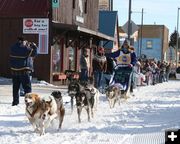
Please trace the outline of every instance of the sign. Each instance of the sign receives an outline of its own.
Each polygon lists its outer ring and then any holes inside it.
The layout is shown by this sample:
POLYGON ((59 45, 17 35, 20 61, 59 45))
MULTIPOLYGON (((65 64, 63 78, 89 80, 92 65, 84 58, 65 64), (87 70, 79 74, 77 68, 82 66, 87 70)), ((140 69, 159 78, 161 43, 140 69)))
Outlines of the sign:
POLYGON ((35 34, 44 33, 48 33, 49 29, 49 19, 47 18, 24 18, 23 21, 23 33, 26 34, 35 34))
POLYGON ((82 23, 84 23, 84 18, 80 16, 76 16, 76 21, 82 23))
MULTIPOLYGON (((131 19, 131 24, 130 22, 131 26, 131 35, 139 29, 139 28, 131 19)), ((122 28, 124 31, 124 32, 128 34, 128 20, 122 27, 122 28)))
POLYGON ((170 130, 166 130, 165 133, 165 144, 178 144, 180 140, 180 130, 178 129, 174 129, 170 130))
POLYGON ((99 0, 99 10, 109 10, 110 8, 109 9, 110 4, 109 6, 109 0, 99 0))
POLYGON ((48 50, 49 44, 48 46, 49 42, 48 35, 46 34, 39 34, 39 39, 38 52, 40 54, 48 54, 48 50))
POLYGON ((52 7, 55 8, 59 8, 59 0, 52 0, 52 7))
POLYGON ((23 21, 23 34, 39 34, 38 49, 38 53, 41 54, 48 54, 49 40, 49 19, 47 18, 24 18, 23 21))

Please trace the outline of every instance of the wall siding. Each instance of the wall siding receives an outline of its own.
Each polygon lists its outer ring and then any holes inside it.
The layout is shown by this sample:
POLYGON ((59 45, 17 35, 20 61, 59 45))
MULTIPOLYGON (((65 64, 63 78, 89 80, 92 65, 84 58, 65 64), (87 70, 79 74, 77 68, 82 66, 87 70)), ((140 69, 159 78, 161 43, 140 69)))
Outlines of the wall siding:
POLYGON ((76 16, 80 16, 79 1, 80 0, 75 0, 75 8, 73 8, 73 0, 61 0, 60 3, 59 8, 53 8, 53 20, 61 23, 68 24, 76 25, 80 26, 96 31, 98 30, 98 0, 87 0, 87 13, 84 13, 84 6, 85 0, 82 0, 83 4, 83 12, 82 16, 84 19, 84 23, 83 23, 76 21, 76 16))

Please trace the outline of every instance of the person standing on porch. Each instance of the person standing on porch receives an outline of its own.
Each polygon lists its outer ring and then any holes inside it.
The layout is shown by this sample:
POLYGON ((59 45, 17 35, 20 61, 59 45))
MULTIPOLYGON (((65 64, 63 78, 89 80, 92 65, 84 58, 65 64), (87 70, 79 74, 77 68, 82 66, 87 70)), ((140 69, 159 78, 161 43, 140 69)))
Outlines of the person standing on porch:
POLYGON ((107 60, 105 56, 104 48, 102 47, 98 47, 97 51, 97 55, 96 53, 95 55, 92 62, 93 71, 94 79, 94 84, 96 88, 100 90, 101 89, 103 85, 102 84, 103 77, 103 73, 106 72, 107 68, 107 60))
POLYGON ((88 76, 90 67, 90 62, 89 58, 88 51, 87 49, 84 49, 81 56, 80 61, 80 66, 81 70, 80 77, 80 81, 85 82, 89 81, 88 80, 88 76))

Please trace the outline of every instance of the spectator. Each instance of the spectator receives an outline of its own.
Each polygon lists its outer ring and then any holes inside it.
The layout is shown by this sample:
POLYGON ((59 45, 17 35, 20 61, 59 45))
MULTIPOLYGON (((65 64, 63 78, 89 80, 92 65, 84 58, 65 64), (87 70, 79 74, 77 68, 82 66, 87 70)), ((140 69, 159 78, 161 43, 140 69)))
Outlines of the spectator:
POLYGON ((26 40, 25 42, 23 37, 18 37, 17 40, 17 42, 11 47, 10 52, 10 64, 12 76, 13 88, 13 99, 12 106, 18 105, 19 103, 19 91, 21 83, 25 93, 28 93, 32 91, 30 76, 32 69, 30 61, 30 57, 33 57, 37 55, 37 47, 35 43, 31 43, 29 46, 26 40))
POLYGON ((86 49, 85 48, 81 56, 80 63, 81 70, 80 79, 82 81, 86 81, 87 82, 88 81, 88 77, 90 65, 88 53, 88 50, 86 49))
POLYGON ((169 77, 171 70, 171 63, 168 64, 167 62, 166 67, 166 81, 168 82, 169 81, 169 77))
POLYGON ((100 47, 98 47, 97 52, 98 53, 94 55, 96 56, 94 56, 92 64, 94 77, 95 85, 96 88, 100 90, 100 89, 102 86, 103 73, 106 71, 107 67, 107 62, 104 51, 104 48, 100 47))
MULTIPOLYGON (((35 57, 29 57, 28 60, 29 58, 30 68, 31 68, 30 75, 30 81, 32 81, 32 78, 34 70, 33 66, 34 58, 35 57)), ((22 84, 20 86, 20 96, 25 96, 25 94, 22 84)))

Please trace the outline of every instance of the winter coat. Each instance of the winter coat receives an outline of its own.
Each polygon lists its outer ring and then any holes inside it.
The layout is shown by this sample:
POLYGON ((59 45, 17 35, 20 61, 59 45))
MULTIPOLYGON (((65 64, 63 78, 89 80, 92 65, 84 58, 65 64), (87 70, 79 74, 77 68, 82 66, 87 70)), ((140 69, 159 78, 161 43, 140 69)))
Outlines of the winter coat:
POLYGON ((17 42, 16 44, 11 47, 10 52, 10 66, 11 70, 16 72, 21 71, 32 71, 32 67, 33 67, 32 63, 32 59, 29 57, 35 57, 37 54, 37 47, 36 45, 32 45, 30 48, 30 46, 22 45, 22 44, 17 42))
POLYGON ((109 56, 116 59, 118 65, 119 64, 132 64, 134 66, 135 65, 137 60, 136 61, 136 56, 135 52, 131 52, 129 51, 126 53, 125 53, 121 50, 120 49, 115 52, 108 54, 108 56, 109 56))
POLYGON ((105 56, 103 56, 95 55, 93 59, 92 65, 93 67, 93 71, 100 71, 105 72, 107 68, 107 61, 105 56))
POLYGON ((89 58, 90 57, 82 55, 80 61, 80 65, 81 69, 89 69, 90 65, 89 58))
POLYGON ((107 61, 107 69, 105 73, 108 74, 113 74, 114 67, 116 66, 116 62, 112 59, 114 58, 106 57, 107 61))

